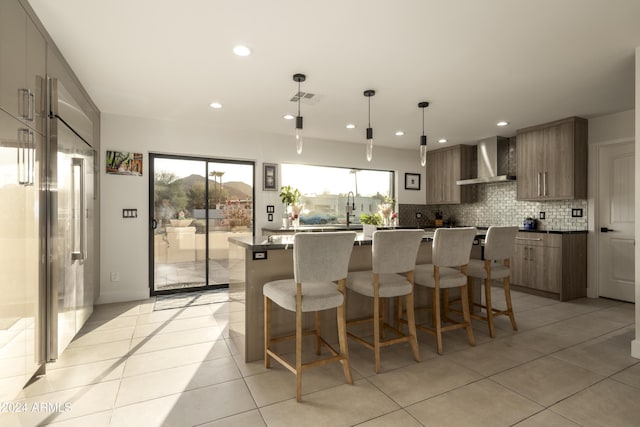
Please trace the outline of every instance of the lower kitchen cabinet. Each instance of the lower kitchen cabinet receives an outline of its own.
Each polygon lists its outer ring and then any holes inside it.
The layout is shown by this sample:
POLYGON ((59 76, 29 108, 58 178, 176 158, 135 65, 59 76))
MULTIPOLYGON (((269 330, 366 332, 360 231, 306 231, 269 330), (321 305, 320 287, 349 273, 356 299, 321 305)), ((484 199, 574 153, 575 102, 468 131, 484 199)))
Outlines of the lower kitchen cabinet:
POLYGON ((563 301, 586 296, 586 233, 550 233, 520 232, 516 238, 515 249, 512 265, 511 283, 539 294, 555 297, 563 301))

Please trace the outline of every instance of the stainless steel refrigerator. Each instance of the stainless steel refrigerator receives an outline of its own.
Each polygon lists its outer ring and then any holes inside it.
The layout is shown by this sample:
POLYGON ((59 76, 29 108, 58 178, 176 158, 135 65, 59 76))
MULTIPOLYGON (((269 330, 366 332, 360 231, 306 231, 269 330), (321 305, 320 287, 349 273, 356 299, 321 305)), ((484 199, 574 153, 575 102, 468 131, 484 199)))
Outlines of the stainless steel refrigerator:
POLYGON ((49 155, 49 249, 47 308, 47 360, 56 360, 93 312, 94 288, 91 279, 93 269, 96 264, 90 245, 94 218, 95 151, 92 146, 93 129, 91 120, 85 115, 80 106, 57 79, 49 79, 50 107, 49 130, 50 134, 49 155))

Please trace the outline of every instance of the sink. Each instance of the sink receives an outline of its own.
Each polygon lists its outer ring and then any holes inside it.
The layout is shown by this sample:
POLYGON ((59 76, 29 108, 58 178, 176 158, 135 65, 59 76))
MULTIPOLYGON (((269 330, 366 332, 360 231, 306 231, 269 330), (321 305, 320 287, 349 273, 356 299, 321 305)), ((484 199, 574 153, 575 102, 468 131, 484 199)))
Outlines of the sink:
POLYGON ((194 220, 190 219, 170 219, 171 226, 176 227, 185 227, 189 226, 192 222, 194 220))

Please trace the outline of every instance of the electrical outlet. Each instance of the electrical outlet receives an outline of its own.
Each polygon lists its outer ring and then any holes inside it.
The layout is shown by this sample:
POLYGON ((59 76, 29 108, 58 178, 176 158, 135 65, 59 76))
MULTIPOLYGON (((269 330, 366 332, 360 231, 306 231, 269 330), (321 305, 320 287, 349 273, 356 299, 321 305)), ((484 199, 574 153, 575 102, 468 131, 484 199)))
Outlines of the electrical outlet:
POLYGON ((581 208, 572 208, 572 211, 571 216, 574 217, 582 217, 583 215, 583 209, 581 208))
POLYGON ((540 211, 539 214, 539 218, 540 220, 544 220, 546 216, 545 212, 544 211, 540 211))
POLYGON ((423 214, 420 212, 416 212, 415 216, 417 220, 418 219, 422 219, 423 214))
POLYGON ((120 277, 119 272, 111 272, 110 274, 110 278, 111 282, 118 282, 120 281, 120 277))

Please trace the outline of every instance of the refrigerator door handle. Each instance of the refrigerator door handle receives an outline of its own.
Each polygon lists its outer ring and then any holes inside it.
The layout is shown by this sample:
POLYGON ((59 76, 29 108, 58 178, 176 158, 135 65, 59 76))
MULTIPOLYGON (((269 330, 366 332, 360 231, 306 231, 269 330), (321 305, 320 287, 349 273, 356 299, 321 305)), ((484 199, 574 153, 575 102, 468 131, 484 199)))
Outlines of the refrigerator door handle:
POLYGON ((18 180, 18 184, 24 186, 28 185, 29 181, 29 173, 28 169, 29 167, 28 163, 29 149, 30 142, 29 141, 29 130, 23 128, 18 130, 17 159, 18 180))
POLYGON ((72 245, 71 260, 86 260, 86 219, 85 212, 86 208, 85 191, 85 163, 83 158, 73 158, 71 164, 71 173, 73 189, 72 190, 72 204, 73 216, 72 245))

